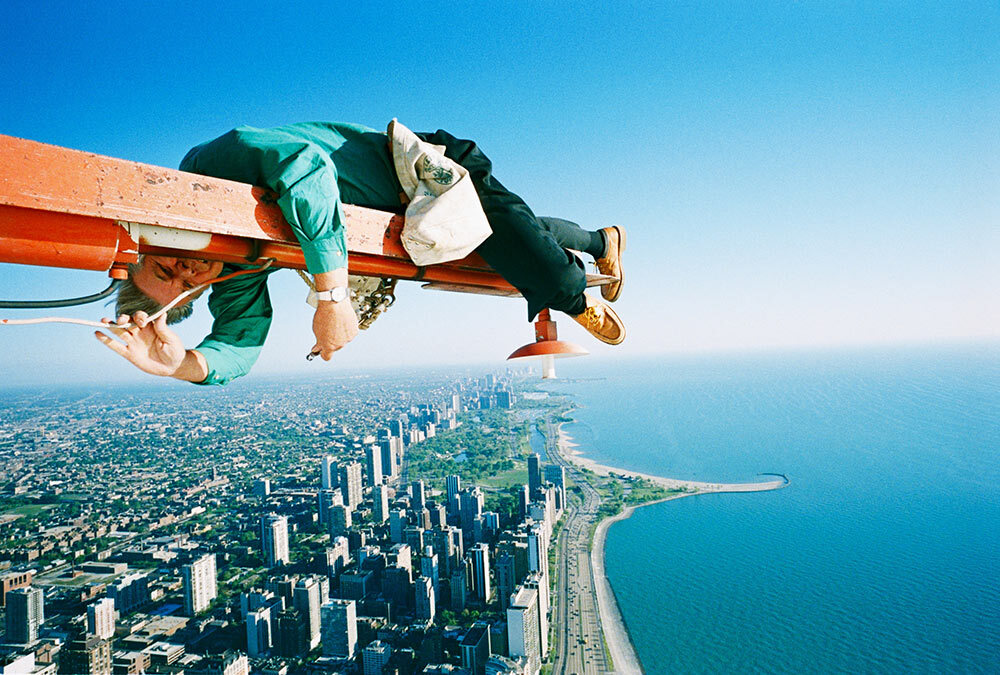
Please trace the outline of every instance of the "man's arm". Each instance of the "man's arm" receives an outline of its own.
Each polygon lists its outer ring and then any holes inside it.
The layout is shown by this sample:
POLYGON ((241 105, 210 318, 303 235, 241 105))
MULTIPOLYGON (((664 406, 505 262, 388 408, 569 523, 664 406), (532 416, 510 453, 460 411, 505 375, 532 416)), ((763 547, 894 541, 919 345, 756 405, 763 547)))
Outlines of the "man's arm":
MULTIPOLYGON (((336 167, 328 155, 318 146, 287 131, 242 127, 193 149, 180 164, 183 170, 266 186, 279 194, 278 204, 302 247, 308 270, 315 275, 318 291, 347 286, 347 249, 336 167)), ((317 340, 312 350, 326 360, 358 334, 357 318, 349 302, 320 302, 313 319, 313 331, 317 340)))

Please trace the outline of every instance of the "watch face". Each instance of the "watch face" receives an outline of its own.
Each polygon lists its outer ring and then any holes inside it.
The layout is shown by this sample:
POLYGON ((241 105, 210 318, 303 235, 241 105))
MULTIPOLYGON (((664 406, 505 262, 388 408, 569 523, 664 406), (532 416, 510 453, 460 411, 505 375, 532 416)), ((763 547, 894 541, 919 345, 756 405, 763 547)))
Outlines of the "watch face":
POLYGON ((330 294, 333 301, 338 302, 345 300, 347 297, 347 288, 343 287, 338 287, 331 290, 330 294))

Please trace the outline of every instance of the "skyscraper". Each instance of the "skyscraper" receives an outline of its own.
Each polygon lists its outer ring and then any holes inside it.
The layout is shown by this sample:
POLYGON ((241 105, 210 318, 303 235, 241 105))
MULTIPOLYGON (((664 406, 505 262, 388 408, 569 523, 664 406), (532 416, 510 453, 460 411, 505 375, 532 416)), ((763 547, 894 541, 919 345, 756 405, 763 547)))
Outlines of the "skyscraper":
POLYGON ((7 642, 18 644, 32 643, 38 639, 39 629, 44 621, 44 592, 39 588, 31 586, 8 591, 6 595, 6 628, 7 642))
POLYGON ((328 526, 330 518, 330 511, 333 506, 343 504, 342 493, 338 490, 320 490, 317 495, 319 519, 319 524, 328 526))
POLYGON ((476 597, 485 602, 488 602, 492 594, 490 577, 489 554, 489 548, 488 544, 482 543, 478 543, 471 548, 469 552, 472 563, 473 579, 473 591, 476 597))
POLYGON ((471 535, 474 529, 475 518, 482 514, 484 506, 484 494, 478 486, 461 491, 461 523, 462 530, 471 535))
POLYGON ((379 485, 383 482, 382 457, 380 448, 376 445, 370 444, 365 447, 366 463, 366 476, 368 485, 372 487, 379 485))
POLYGON ((339 536, 332 539, 331 546, 326 549, 326 557, 327 575, 331 577, 336 577, 349 562, 349 548, 348 539, 343 536, 339 536))
POLYGON ((336 462, 332 455, 325 455, 319 466, 319 486, 321 490, 332 490, 337 483, 337 475, 335 471, 336 462))
POLYGON ((402 543, 404 540, 404 531, 407 525, 406 515, 404 510, 400 509, 395 509, 389 512, 390 530, 390 540, 396 543, 402 543))
POLYGON ((356 605, 354 600, 333 599, 321 607, 322 642, 324 655, 339 658, 353 658, 356 650, 357 639, 356 605))
POLYGON ((533 675, 539 672, 541 660, 541 650, 539 630, 537 592, 533 589, 520 587, 507 610, 509 652, 512 657, 522 656, 528 658, 529 664, 527 672, 533 675))
POLYGON ((433 621, 435 614, 435 596, 431 579, 423 576, 416 579, 415 584, 415 613, 417 618, 429 621, 433 621))
POLYGON ((566 508, 566 486, 565 469, 562 465, 552 464, 545 465, 545 477, 546 481, 551 483, 557 488, 557 499, 556 508, 561 511, 566 508))
POLYGON ((321 485, 321 489, 326 490, 332 490, 336 484, 335 465, 335 460, 333 456, 327 455, 322 458, 320 470, 321 485))
POLYGON ((308 628, 308 644, 310 650, 319 645, 321 633, 320 620, 321 595, 318 581, 312 577, 298 580, 294 588, 293 595, 293 607, 301 612, 308 628))
POLYGON ((216 559, 214 554, 206 554, 191 563, 182 566, 182 574, 185 612, 189 617, 206 610, 211 602, 217 595, 216 559))
POLYGON ((376 523, 384 523, 388 517, 389 511, 388 488, 387 486, 380 484, 374 486, 372 490, 373 508, 373 516, 376 523))
POLYGON ((94 636, 89 636, 83 633, 74 633, 60 651, 59 673, 73 673, 83 675, 110 675, 112 671, 111 642, 94 636))
POLYGON ((115 620, 114 615, 115 609, 113 600, 109 598, 104 598, 87 606, 87 632, 101 639, 106 640, 113 637, 115 629, 115 620))
POLYGON ((433 591, 436 599, 439 593, 439 571, 438 556, 435 554, 432 546, 428 545, 425 548, 420 560, 420 572, 422 576, 431 579, 433 591))
POLYGON ((392 652, 391 646, 385 642, 375 640, 368 645, 363 651, 363 675, 382 675, 391 658, 392 652))
POLYGON ((339 504, 331 507, 329 513, 328 530, 332 537, 347 535, 352 525, 352 511, 348 506, 339 504))
POLYGON ((262 545, 265 563, 269 568, 290 563, 288 540, 288 526, 286 517, 273 514, 269 514, 261 517, 261 531, 262 545))
POLYGON ((531 572, 523 583, 524 587, 536 590, 538 604, 539 640, 541 657, 544 657, 548 652, 549 627, 548 623, 549 589, 547 581, 547 575, 536 572, 531 572))
POLYGON ((425 508, 425 490, 424 481, 419 479, 411 482, 411 510, 416 513, 420 513, 425 508))
POLYGON ((362 468, 360 463, 356 462, 350 462, 341 466, 340 473, 340 486, 345 506, 352 512, 361 502, 362 498, 362 468))
POLYGON ((491 654, 491 649, 489 624, 484 622, 476 622, 465 635, 460 644, 461 651, 462 667, 467 669, 473 675, 485 675, 485 665, 491 654))
POLYGON ((501 611, 506 610, 510 602, 510 597, 519 584, 519 579, 516 578, 516 569, 514 556, 508 552, 504 552, 498 549, 495 562, 497 593, 501 611))
POLYGON ((528 458, 527 462, 528 468, 528 480, 529 494, 531 499, 535 498, 542 485, 542 474, 540 460, 540 456, 536 453, 532 453, 528 458))

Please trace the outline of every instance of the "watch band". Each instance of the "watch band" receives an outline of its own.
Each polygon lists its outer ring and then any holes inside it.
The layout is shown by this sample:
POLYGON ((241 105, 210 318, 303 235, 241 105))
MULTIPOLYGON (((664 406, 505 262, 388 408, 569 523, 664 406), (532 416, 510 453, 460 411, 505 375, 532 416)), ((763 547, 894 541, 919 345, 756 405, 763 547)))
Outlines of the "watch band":
POLYGON ((341 302, 347 299, 349 295, 346 287, 342 286, 323 291, 316 291, 316 300, 334 302, 341 302))

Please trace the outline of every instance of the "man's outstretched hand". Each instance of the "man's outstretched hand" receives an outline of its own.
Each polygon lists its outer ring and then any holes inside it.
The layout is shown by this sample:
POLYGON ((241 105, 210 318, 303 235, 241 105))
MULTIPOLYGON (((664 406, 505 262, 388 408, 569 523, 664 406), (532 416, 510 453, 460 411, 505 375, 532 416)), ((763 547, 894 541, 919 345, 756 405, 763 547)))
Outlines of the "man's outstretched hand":
POLYGON ((105 318, 109 330, 121 339, 120 343, 101 331, 95 332, 95 337, 112 350, 143 371, 157 376, 173 376, 184 361, 186 350, 179 336, 167 326, 165 313, 150 323, 146 312, 137 312, 132 319, 132 327, 124 327, 130 323, 130 316, 120 315, 116 324, 105 318))
POLYGON ((334 353, 340 349, 357 336, 359 331, 357 317, 349 300, 338 302, 320 301, 313 318, 313 332, 316 338, 316 342, 312 349, 312 354, 317 354, 324 360, 330 360, 334 353))

